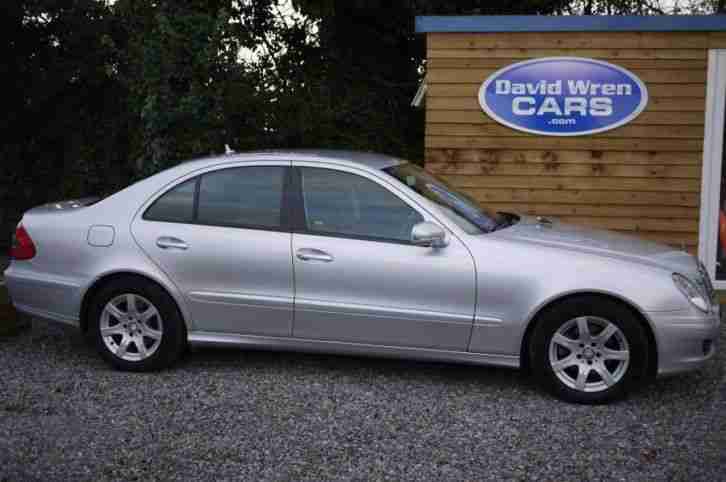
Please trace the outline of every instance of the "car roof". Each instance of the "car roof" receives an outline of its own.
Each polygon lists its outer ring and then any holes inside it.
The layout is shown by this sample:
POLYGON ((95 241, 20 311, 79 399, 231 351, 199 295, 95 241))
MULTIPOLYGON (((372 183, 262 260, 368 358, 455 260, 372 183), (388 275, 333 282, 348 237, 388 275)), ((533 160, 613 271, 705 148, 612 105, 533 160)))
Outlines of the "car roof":
POLYGON ((300 161, 341 162, 362 165, 373 169, 380 170, 406 162, 405 160, 384 154, 349 150, 319 149, 305 149, 283 150, 263 150, 235 153, 190 160, 189 163, 202 164, 213 164, 226 161, 251 161, 265 159, 300 161))

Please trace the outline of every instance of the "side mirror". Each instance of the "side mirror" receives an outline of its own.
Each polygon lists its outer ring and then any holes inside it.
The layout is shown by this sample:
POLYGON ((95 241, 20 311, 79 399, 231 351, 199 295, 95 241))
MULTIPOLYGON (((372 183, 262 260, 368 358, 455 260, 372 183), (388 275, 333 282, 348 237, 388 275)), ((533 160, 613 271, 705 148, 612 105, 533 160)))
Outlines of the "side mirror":
POLYGON ((414 245, 421 246, 426 246, 434 248, 442 248, 447 246, 446 234, 443 228, 438 225, 431 222, 422 222, 413 226, 411 234, 411 241, 414 245))

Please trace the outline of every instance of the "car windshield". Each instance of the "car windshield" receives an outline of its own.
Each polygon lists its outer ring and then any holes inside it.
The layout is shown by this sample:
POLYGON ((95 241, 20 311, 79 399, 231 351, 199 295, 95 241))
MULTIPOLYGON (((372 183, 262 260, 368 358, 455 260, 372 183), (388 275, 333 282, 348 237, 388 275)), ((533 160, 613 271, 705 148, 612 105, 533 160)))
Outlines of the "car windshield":
POLYGON ((384 171, 418 193, 439 206, 444 214, 469 234, 480 234, 490 232, 512 224, 518 217, 508 214, 491 212, 481 206, 467 195, 455 189, 442 180, 411 163, 405 163, 384 169, 384 171))

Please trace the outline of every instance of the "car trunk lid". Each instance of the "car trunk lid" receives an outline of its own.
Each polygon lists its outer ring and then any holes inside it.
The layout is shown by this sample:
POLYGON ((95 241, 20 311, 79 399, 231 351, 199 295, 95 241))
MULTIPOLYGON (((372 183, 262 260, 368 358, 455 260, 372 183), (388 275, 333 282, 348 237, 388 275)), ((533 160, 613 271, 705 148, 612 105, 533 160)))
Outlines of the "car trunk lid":
POLYGON ((48 203, 30 209, 26 214, 38 214, 54 212, 63 212, 83 208, 94 204, 99 201, 102 197, 94 196, 48 203))

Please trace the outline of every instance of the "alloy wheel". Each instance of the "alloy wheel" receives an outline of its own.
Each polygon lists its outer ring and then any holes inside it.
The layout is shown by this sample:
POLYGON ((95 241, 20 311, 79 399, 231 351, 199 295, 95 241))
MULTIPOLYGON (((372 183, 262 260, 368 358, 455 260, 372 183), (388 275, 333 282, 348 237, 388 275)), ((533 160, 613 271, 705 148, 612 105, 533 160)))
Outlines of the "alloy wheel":
POLYGON ((560 327, 551 338, 549 346, 549 362, 556 377, 569 388, 584 392, 600 392, 615 386, 626 374, 630 358, 630 349, 625 335, 615 324, 603 318, 590 316, 584 316, 569 320, 560 327))
POLYGON ((103 342, 109 351, 123 360, 137 362, 147 359, 157 351, 161 343, 163 332, 163 321, 158 309, 147 299, 135 294, 127 293, 115 297, 106 304, 102 312, 100 322, 100 332, 103 342))

